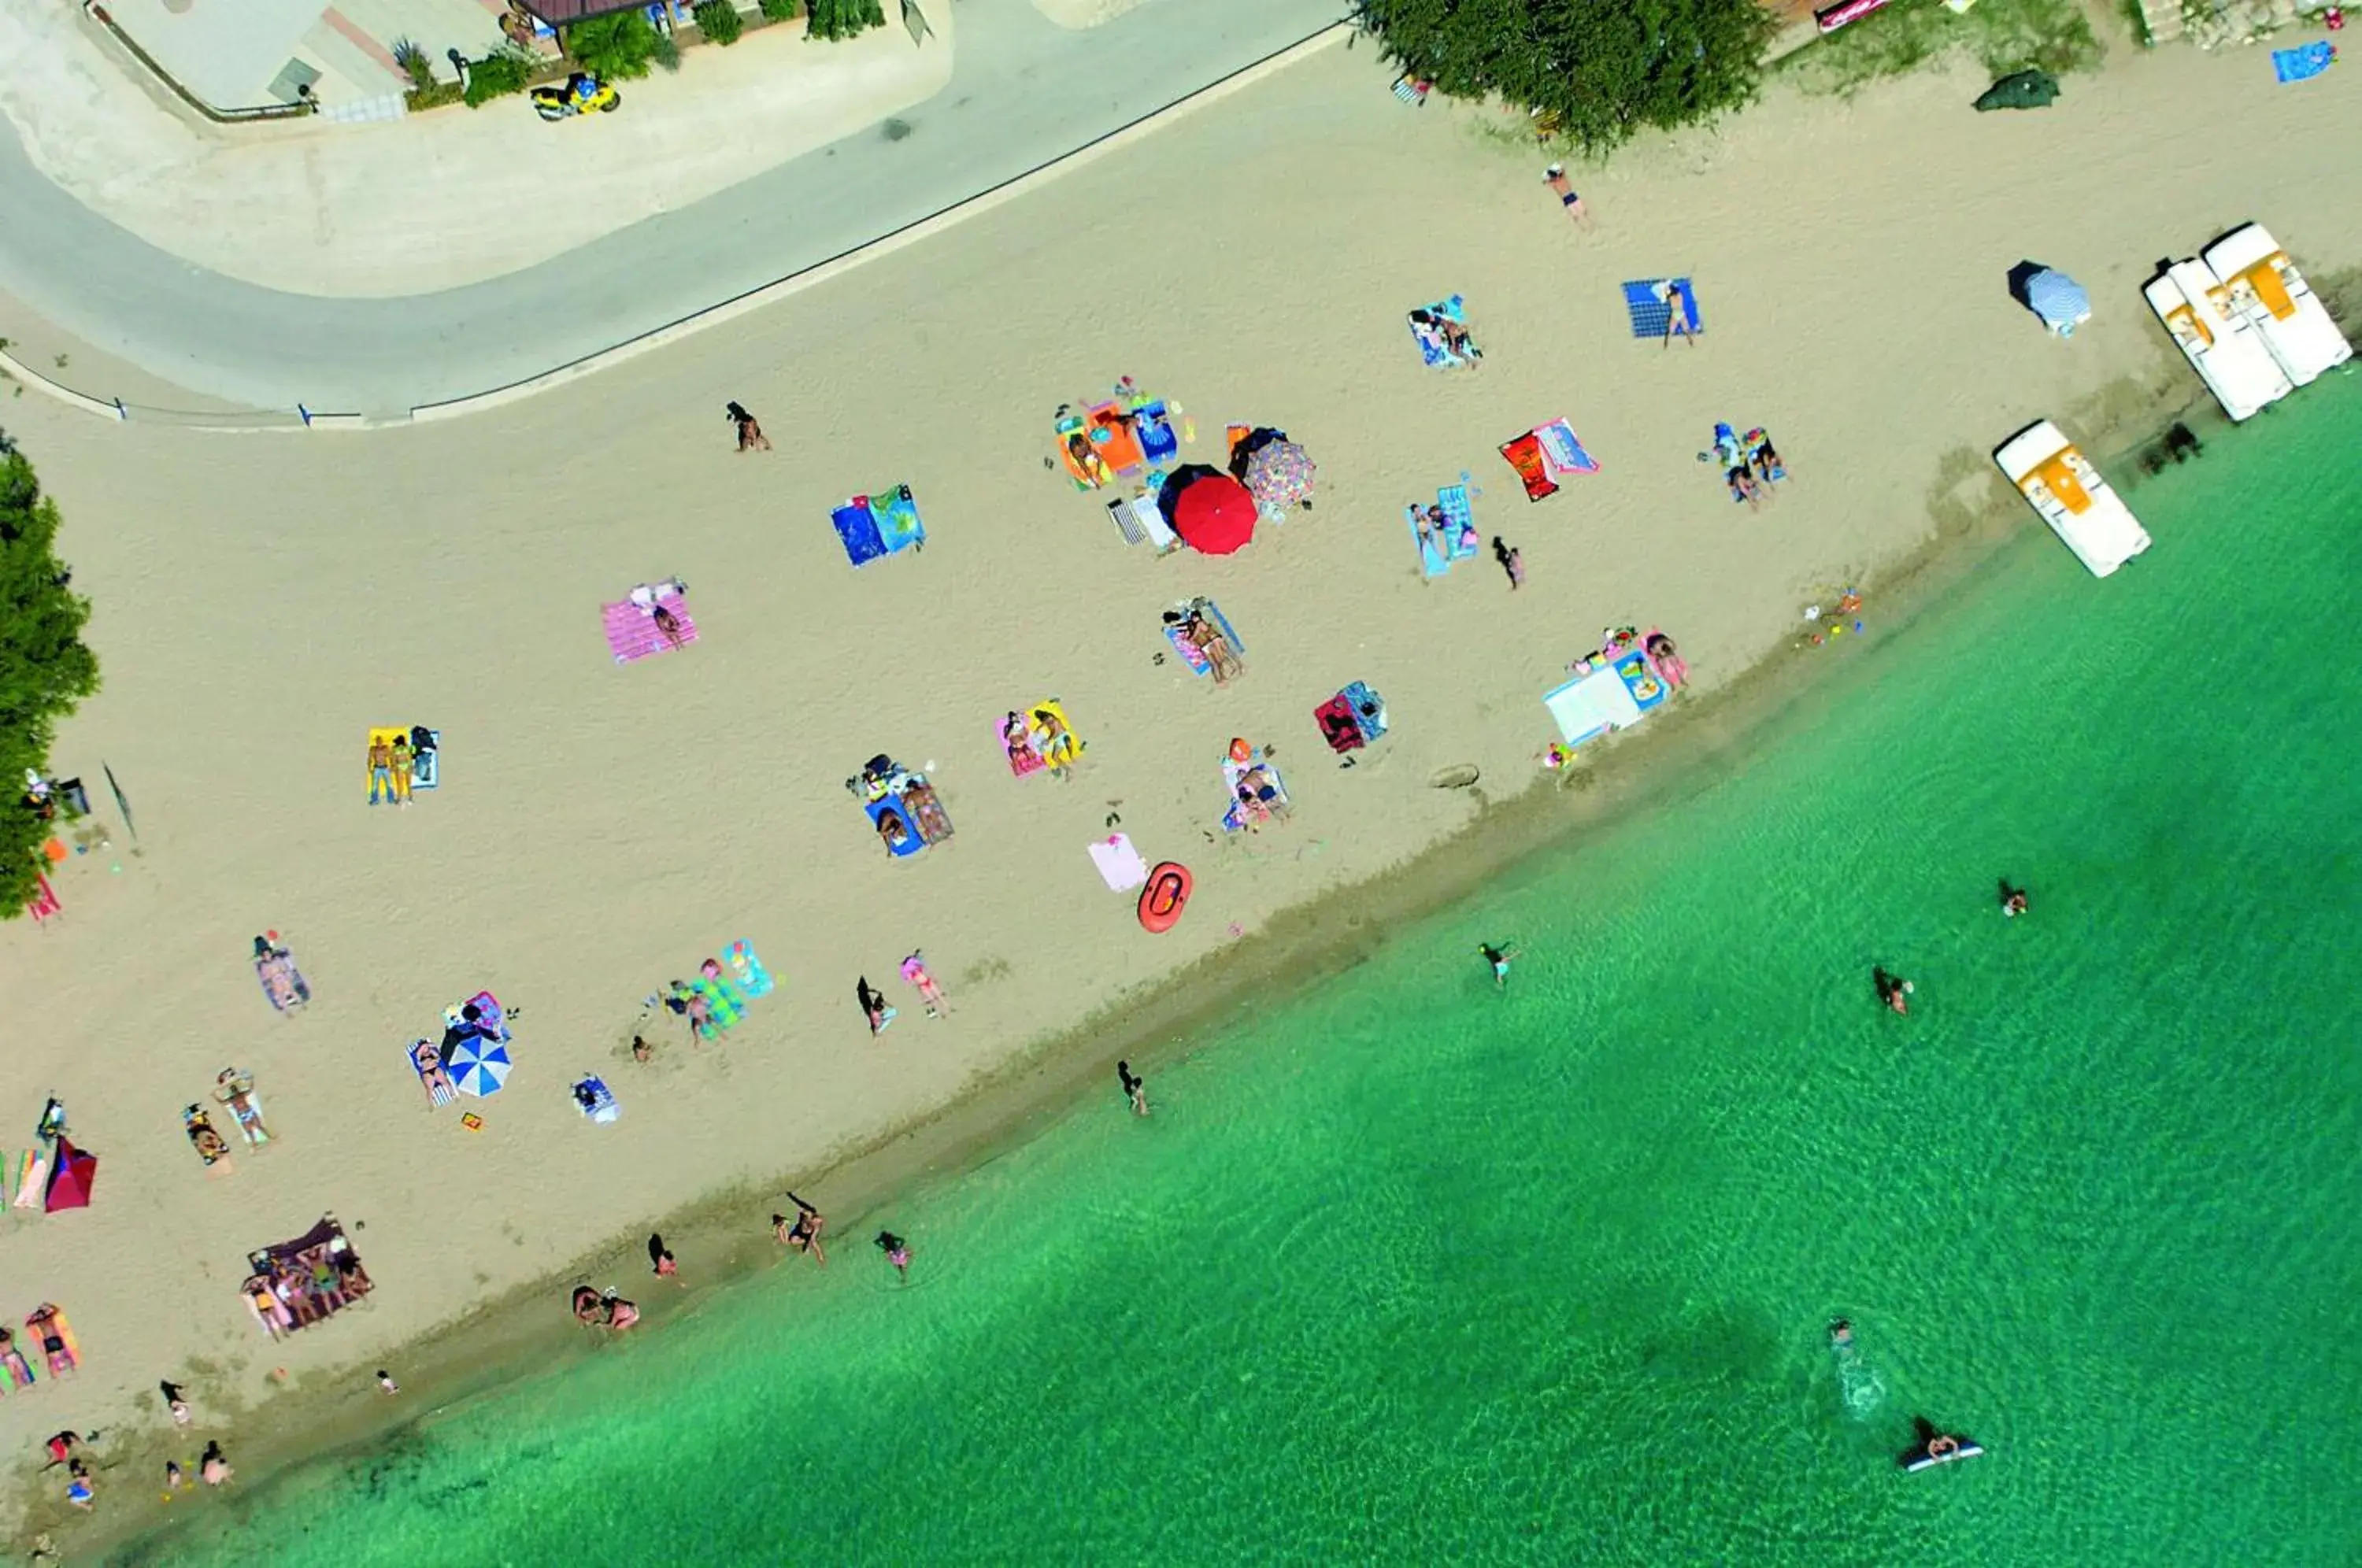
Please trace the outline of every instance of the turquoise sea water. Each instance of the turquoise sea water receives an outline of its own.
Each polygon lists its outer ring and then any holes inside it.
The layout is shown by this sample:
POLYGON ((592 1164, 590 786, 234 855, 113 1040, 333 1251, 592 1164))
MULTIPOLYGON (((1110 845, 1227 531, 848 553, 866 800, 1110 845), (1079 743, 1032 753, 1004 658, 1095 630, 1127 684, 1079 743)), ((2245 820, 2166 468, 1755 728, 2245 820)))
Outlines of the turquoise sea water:
POLYGON ((857 1234, 834 1237, 829 1269, 782 1268, 684 1322, 496 1398, 263 1506, 232 1543, 175 1543, 174 1560, 333 1563, 1442 1561, 1866 1564, 2335 1563, 2362 1558, 2362 1347, 2351 1321, 2362 1265, 2357 843, 2362 558, 2345 478, 2362 427, 2362 381, 2334 381, 2133 494, 2158 547, 2105 584, 2036 532, 1935 614, 1852 651, 1743 766, 1678 785, 1662 811, 1536 863, 1473 904, 1401 932, 1374 963, 1153 1073, 1155 1117, 1135 1122, 1118 1096, 887 1217, 917 1248, 907 1288, 857 1234), (1976 1435, 1987 1458, 1916 1476, 1894 1466, 1916 1413, 1976 1435), (1881 960, 1918 984, 1909 1020, 1877 1008, 1868 973, 1881 960), (1860 1359, 1848 1402, 1825 1331, 1834 1314, 1855 1322, 1860 1359), (1503 937, 1526 952, 1498 996, 1473 946, 1503 937), (2031 915, 2003 921, 1992 888, 2004 871, 2032 886, 2031 915))

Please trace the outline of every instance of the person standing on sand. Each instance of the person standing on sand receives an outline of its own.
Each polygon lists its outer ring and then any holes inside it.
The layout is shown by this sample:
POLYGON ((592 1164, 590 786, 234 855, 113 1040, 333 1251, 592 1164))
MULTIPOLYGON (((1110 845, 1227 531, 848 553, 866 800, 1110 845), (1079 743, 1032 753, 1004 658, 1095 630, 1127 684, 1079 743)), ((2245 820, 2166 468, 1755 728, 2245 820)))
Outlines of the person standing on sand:
POLYGON ((1694 346, 1695 336, 1690 325, 1687 315, 1688 304, 1685 291, 1678 281, 1670 281, 1665 284, 1664 302, 1669 315, 1664 342, 1668 349, 1673 337, 1679 335, 1688 345, 1694 346))
POLYGON ((904 1240, 889 1231, 881 1230, 874 1242, 884 1253, 901 1277, 906 1283, 910 1260, 908 1244, 904 1240))
POLYGON ((1562 164, 1554 163, 1545 171, 1546 184, 1559 198, 1571 218, 1580 226, 1587 230, 1593 227, 1592 220, 1583 198, 1573 190, 1562 164))
POLYGON ((898 1017, 897 1010, 888 1004, 883 995, 872 988, 864 975, 857 981, 856 997, 874 1039, 898 1017))
POLYGON ((200 1476, 208 1486, 217 1486, 230 1480, 234 1474, 234 1470, 228 1463, 217 1441, 210 1441, 201 1457, 200 1476))
POLYGON ((399 1386, 387 1370, 381 1368, 375 1374, 377 1381, 382 1392, 389 1396, 396 1396, 400 1393, 399 1386))
POLYGON ((1120 1082, 1136 1117, 1147 1117, 1150 1113, 1143 1079, 1133 1075, 1127 1061, 1120 1061, 1118 1066, 1120 1082))
POLYGON ((159 1386, 166 1401, 168 1409, 175 1425, 185 1427, 191 1423, 192 1414, 181 1386, 168 1380, 160 1381, 159 1386))
POLYGON ((395 801, 392 773, 392 754, 391 742, 381 739, 372 741, 368 749, 367 756, 370 780, 369 804, 380 804, 381 793, 390 803, 395 801))
POLYGON ((665 1245, 660 1233, 652 1232, 647 1241, 647 1251, 650 1257, 654 1274, 659 1277, 673 1278, 679 1285, 677 1267, 673 1255, 665 1245))
POLYGON ((1524 580, 1524 572, 1520 551, 1506 546, 1502 536, 1495 536, 1491 541, 1494 556, 1508 579, 1513 591, 1521 586, 1524 580))
POLYGON ((765 436, 756 418, 734 399, 726 404, 726 414, 735 427, 737 437, 737 450, 742 454, 751 450, 770 451, 773 446, 765 436))

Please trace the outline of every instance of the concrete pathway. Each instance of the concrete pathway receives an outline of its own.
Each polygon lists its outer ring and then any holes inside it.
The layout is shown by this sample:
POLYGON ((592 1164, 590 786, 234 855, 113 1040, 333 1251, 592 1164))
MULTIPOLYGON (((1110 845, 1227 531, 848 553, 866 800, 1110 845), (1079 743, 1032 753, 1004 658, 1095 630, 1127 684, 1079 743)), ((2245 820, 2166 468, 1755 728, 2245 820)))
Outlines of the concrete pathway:
MULTIPOLYGON (((386 299, 325 298, 256 286, 188 262, 112 223, 44 177, 15 134, 0 135, 0 281, 13 296, 92 346, 200 392, 266 407, 384 414, 518 381, 844 252, 1057 158, 1338 20, 1341 0, 1153 0, 1089 28, 1059 28, 1026 0, 930 0, 938 10, 957 3, 957 50, 949 87, 897 119, 537 264, 464 286, 386 299)), ((510 197, 497 169, 446 170, 438 197, 478 226, 508 223, 510 197)), ((526 144, 608 127, 527 122, 514 131, 526 144)), ((387 126, 343 134, 392 137, 414 127, 387 126)), ((395 253, 427 266, 431 250, 415 245, 395 253)), ((215 217, 226 226, 250 221, 232 209, 215 217)), ((608 123, 623 130, 630 107, 608 123)))

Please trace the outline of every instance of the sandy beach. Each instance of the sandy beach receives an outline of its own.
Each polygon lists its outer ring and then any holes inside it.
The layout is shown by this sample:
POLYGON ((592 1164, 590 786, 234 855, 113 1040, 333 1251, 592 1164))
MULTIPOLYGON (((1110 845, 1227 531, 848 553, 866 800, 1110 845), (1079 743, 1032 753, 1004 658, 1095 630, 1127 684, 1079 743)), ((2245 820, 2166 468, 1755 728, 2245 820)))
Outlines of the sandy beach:
MULTIPOLYGON (((443 1357, 480 1361, 515 1327, 444 1337, 478 1305, 579 1269, 663 1309, 637 1242, 665 1224, 692 1285, 759 1254, 777 1193, 997 1082, 969 1135, 1001 1135, 1028 1103, 1067 1102, 1140 1001, 1185 969, 1155 1031, 1293 973, 1259 938, 1380 917, 1418 891, 1348 892, 1390 874, 1446 884, 1454 867, 1415 859, 1541 780, 1542 694, 1609 624, 1662 625, 1682 642, 1702 702, 1795 639, 1799 607, 1849 581, 1869 591, 1871 635, 1897 571, 1981 516, 2033 525, 1984 458, 1992 443, 2047 414, 2099 449, 2200 392, 2137 297, 2153 262, 2261 218, 2321 281, 2362 259, 2362 172, 2293 150, 2333 144, 2356 114, 2343 78, 2278 91, 2258 56, 2128 51, 2045 115, 1973 116, 1981 75, 1924 75, 1838 104, 1783 89, 1724 130, 1648 145, 1579 180, 1597 228, 1579 231, 1540 183, 1540 159, 1445 108, 1403 109, 1368 52, 1334 50, 1032 196, 720 332, 482 417, 373 434, 236 435, 83 420, 31 396, 6 404, 7 426, 58 500, 107 686, 61 734, 58 772, 120 778, 138 824, 62 870, 63 920, 0 931, 9 993, 39 1032, 1 1145, 21 1146, 51 1093, 103 1165, 87 1211, 7 1215, 15 1317, 55 1300, 80 1331, 82 1372, 0 1400, 0 1441, 23 1462, 14 1506, 54 1518, 59 1488, 30 1474, 50 1430, 162 1433, 157 1379, 179 1380, 234 1454, 311 1441, 287 1397, 361 1420, 381 1364, 424 1399, 443 1357), (1187 407, 1205 461, 1229 422, 1283 425, 1321 466, 1319 503, 1224 559, 1126 547, 1092 498, 1046 469, 1051 412, 1128 375, 1187 407), (247 1252, 300 1232, 337 1214, 377 1285, 364 1305, 273 1343, 238 1298, 247 1252), (430 1112, 403 1051, 480 988, 522 1009, 505 1091, 430 1112), (723 1042, 700 1047, 641 999, 743 937, 779 983, 723 1042), (932 774, 958 834, 922 856, 889 862, 843 781, 879 751, 932 774), (1521 591, 1482 558, 1423 583, 1401 509, 1468 472, 1479 525, 1523 552, 1521 591), (1177 930, 1152 938, 1085 856, 1112 812, 1147 857, 1187 862, 1198 889, 1177 930), (670 573, 689 581, 696 645, 619 668, 600 640, 599 604, 670 573), (208 1173, 178 1122, 231 1064, 255 1074, 276 1141, 208 1173), (930 530, 927 548, 849 570, 826 519, 836 502, 910 483, 930 530), (1165 658, 1159 611, 1190 594, 1213 594, 1246 644, 1247 675, 1220 690, 1165 658), (1233 735, 1275 745, 1297 806, 1288 823, 1224 839, 1220 762, 1233 735), (366 806, 365 731, 398 723, 443 732, 443 783, 403 811, 366 806), (1090 746, 1074 779, 1011 778, 992 731, 1005 710, 1052 696, 1090 746), (1794 477, 1760 513, 1733 505, 1698 453, 1718 420, 1770 428, 1794 477), (1604 469, 1529 506, 1495 447, 1565 414, 1604 469), (2030 257, 2081 278, 2099 315, 2069 343, 2050 339, 2006 296, 2004 273, 2030 257), (1618 282, 1692 274, 1707 329, 1695 346, 1634 340, 1618 282), (1385 694, 1395 731, 1347 771, 1319 744, 1311 709, 1354 679, 1385 694), (1458 291, 1487 358, 1471 372, 1423 369, 1402 313, 1458 291), (248 944, 277 930, 310 979, 312 1006, 282 1018, 257 992, 248 944), (955 1010, 929 1021, 895 967, 922 947, 955 1010), (760 415, 777 450, 734 456, 722 405, 735 397, 760 415), (592 1126, 566 1090, 590 1071, 614 1087, 622 1120, 592 1126), (668 1218, 744 1201, 734 1246, 668 1218), (853 1000, 865 975, 903 1014, 874 1041, 853 1000), (1478 790, 1431 789, 1432 773, 1477 767, 1478 790)), ((847 1217, 960 1143, 940 1132, 805 1195, 847 1217)), ((1523 832, 1573 821, 1580 790, 1522 806, 1523 832)), ((148 1493, 126 1479, 101 1497, 110 1529, 148 1493)))

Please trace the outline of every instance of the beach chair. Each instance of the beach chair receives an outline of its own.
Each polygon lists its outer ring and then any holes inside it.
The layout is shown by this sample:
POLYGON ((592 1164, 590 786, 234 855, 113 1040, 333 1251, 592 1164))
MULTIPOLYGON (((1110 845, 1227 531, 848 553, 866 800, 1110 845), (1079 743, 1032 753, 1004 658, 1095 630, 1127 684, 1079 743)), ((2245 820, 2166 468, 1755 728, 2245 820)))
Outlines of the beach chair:
POLYGON ((1153 496, 1138 496, 1127 499, 1111 500, 1107 502, 1107 513, 1128 545, 1153 544, 1160 555, 1178 547, 1179 540, 1165 520, 1153 496))
POLYGON ((1415 107, 1423 107, 1432 86, 1431 82, 1414 80, 1410 75, 1402 75, 1394 83, 1392 92, 1399 101, 1415 107))

